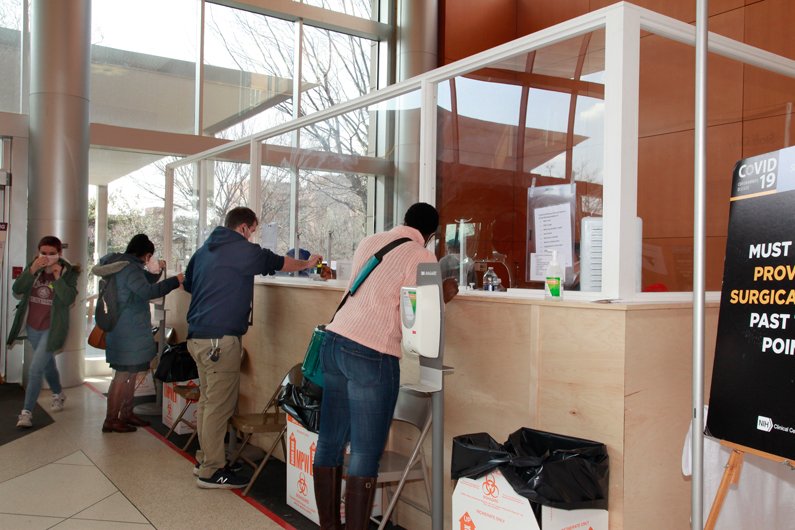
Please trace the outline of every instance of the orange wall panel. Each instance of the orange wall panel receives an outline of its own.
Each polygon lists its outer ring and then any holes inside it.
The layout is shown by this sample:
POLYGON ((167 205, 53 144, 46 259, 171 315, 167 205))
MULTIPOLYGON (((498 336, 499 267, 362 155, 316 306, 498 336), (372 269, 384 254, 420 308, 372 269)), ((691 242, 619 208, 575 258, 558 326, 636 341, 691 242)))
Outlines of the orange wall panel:
POLYGON ((444 27, 445 41, 443 47, 447 63, 461 59, 510 41, 519 37, 516 30, 516 15, 517 11, 516 0, 457 0, 453 2, 446 2, 444 9, 445 14, 444 27))
MULTIPOLYGON (((643 220, 644 237, 652 238, 671 238, 692 237, 693 230, 694 146, 694 130, 680 132, 640 139, 638 162, 638 214, 643 220)), ((741 124, 728 124, 709 128, 707 134, 707 234, 711 236, 725 236, 728 223, 728 212, 733 166, 742 157, 740 146, 742 129, 741 124)))
POLYGON ((795 119, 790 119, 789 130, 789 136, 787 136, 787 117, 784 113, 779 115, 755 120, 746 120, 743 125, 743 146, 741 158, 746 158, 792 146, 795 141, 795 119), (789 137, 789 142, 787 145, 787 137, 789 137))
MULTIPOLYGON (((640 94, 639 113, 639 133, 641 137, 691 129, 695 127, 695 56, 693 47, 654 35, 641 39, 640 94)), ((716 125, 741 120, 743 99, 743 64, 711 53, 708 74, 708 126, 716 125)))
POLYGON ((518 0, 516 19, 518 36, 528 35, 589 12, 589 0, 518 0))

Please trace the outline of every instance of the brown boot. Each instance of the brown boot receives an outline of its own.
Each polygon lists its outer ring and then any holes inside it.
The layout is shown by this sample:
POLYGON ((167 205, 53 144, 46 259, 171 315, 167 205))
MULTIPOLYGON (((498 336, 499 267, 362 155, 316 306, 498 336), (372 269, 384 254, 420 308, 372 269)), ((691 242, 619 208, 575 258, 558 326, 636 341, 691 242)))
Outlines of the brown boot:
POLYGON ((376 478, 360 477, 348 475, 346 479, 346 502, 345 504, 346 516, 345 530, 368 530, 370 525, 370 518, 376 487, 376 478))
POLYGON ((134 414, 132 402, 133 401, 136 383, 136 378, 134 373, 125 386, 126 387, 126 391, 120 412, 119 417, 120 420, 130 425, 142 427, 151 426, 150 422, 141 418, 134 414))
POLYGON ((343 526, 340 522, 340 511, 342 466, 328 467, 313 466, 314 485, 314 489, 319 519, 320 530, 342 530, 343 526))
POLYGON ((102 433, 115 432, 136 432, 136 428, 119 419, 119 415, 126 392, 126 383, 118 380, 114 377, 108 390, 107 407, 107 415, 102 427, 102 433))

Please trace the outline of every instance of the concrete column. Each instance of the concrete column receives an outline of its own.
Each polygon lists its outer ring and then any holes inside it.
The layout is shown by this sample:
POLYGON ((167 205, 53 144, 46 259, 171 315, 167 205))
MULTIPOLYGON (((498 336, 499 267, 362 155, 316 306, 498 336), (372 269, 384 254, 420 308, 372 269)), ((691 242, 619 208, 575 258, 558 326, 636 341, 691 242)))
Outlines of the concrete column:
POLYGON ((39 239, 45 235, 56 235, 65 245, 63 256, 73 263, 80 263, 84 269, 78 280, 78 298, 70 313, 70 330, 63 350, 56 358, 63 386, 75 386, 84 383, 85 364, 86 322, 85 295, 86 291, 88 187, 91 0, 32 0, 31 5, 31 61, 28 223, 28 244, 29 254, 35 251, 39 239))
MULTIPOLYGON (((98 263, 99 259, 107 254, 108 228, 108 185, 97 185, 97 191, 95 209, 94 246, 94 255, 95 253, 94 264, 98 263)), ((98 278, 89 276, 86 283, 93 282, 95 287, 93 292, 98 293, 98 278)))
MULTIPOLYGON (((438 49, 438 28, 439 20, 437 0, 398 0, 397 19, 397 49, 396 60, 397 82, 402 81, 434 69, 439 66, 438 49)), ((419 111, 397 112, 395 157, 396 171, 394 221, 396 225, 402 224, 404 214, 408 207, 419 199, 419 194, 419 111)))
POLYGON ((95 251, 98 259, 107 254, 108 204, 108 185, 97 185, 97 193, 95 215, 95 251))

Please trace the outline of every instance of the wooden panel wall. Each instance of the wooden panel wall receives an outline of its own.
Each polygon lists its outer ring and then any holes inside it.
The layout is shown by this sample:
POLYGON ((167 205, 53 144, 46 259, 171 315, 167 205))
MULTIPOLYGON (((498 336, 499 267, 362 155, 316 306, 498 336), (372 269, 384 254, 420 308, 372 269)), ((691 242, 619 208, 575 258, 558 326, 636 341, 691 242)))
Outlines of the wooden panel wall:
MULTIPOLYGON (((500 443, 522 426, 600 441, 608 446, 611 469, 610 496, 610 530, 645 528, 656 530, 687 527, 690 484, 681 474, 681 455, 689 420, 692 309, 684 304, 669 306, 607 306, 599 304, 556 304, 542 301, 488 300, 459 297, 446 306, 445 364, 455 368, 445 379, 445 511, 450 516, 453 484, 449 477, 453 436, 486 431, 500 443)), ((259 411, 292 365, 302 361, 313 327, 331 316, 341 296, 341 288, 306 288, 269 284, 255 286, 254 324, 242 341, 249 354, 241 372, 240 412, 259 411)), ((169 321, 184 340, 189 295, 179 290, 169 297, 169 321)), ((409 529, 430 529, 430 518, 400 503, 396 522, 409 529)), ((707 384, 710 379, 717 324, 717 307, 709 307, 707 315, 707 384)), ((413 428, 395 428, 390 438, 389 447, 408 452, 417 438, 413 428)), ((418 380, 418 363, 405 357, 401 364, 403 383, 418 380)), ((409 483, 405 494, 417 503, 426 504, 424 487, 418 483, 409 483)), ((271 435, 254 440, 261 447, 271 445, 271 435)), ((426 454, 431 455, 431 437, 425 443, 426 454)), ((449 517, 444 528, 452 529, 449 517)))
MULTIPOLYGON (((627 313, 627 337, 624 461, 626 470, 632 471, 625 473, 625 528, 688 528, 690 519, 690 477, 682 476, 681 463, 685 439, 690 423, 692 376, 692 307, 678 309, 632 311, 627 313)), ((716 336, 718 307, 708 307, 706 314, 706 383, 705 400, 708 400, 716 336)), ((705 503, 711 503, 711 499, 705 499, 705 503)))

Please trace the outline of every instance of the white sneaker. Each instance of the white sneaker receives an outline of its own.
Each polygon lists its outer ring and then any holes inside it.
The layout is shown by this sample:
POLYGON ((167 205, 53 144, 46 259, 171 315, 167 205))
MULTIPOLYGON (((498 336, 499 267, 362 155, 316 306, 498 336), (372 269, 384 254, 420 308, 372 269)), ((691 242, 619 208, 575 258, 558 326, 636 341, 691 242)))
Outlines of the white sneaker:
POLYGON ((17 427, 21 427, 28 428, 32 427, 32 413, 27 410, 22 410, 21 414, 18 417, 17 427))
POLYGON ((58 412, 62 411, 64 407, 64 403, 66 399, 66 395, 63 391, 59 394, 53 394, 52 398, 51 409, 52 412, 58 412))

